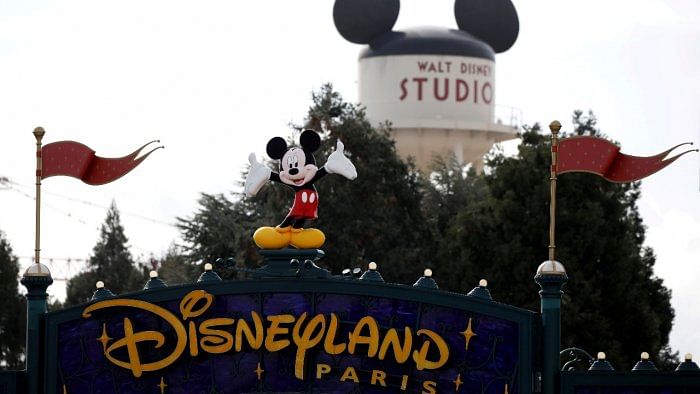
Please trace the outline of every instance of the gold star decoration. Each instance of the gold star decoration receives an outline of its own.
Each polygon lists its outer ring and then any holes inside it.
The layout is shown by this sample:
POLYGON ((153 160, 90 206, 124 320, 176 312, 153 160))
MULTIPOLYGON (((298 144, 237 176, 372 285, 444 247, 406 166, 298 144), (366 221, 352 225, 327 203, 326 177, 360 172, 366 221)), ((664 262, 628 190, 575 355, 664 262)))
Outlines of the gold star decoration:
POLYGON ((257 363, 257 367, 254 371, 257 375, 257 379, 260 380, 261 380, 262 373, 265 371, 261 368, 260 362, 257 363))
POLYGON ((162 377, 161 376, 160 384, 158 386, 160 389, 160 393, 163 394, 165 393, 165 389, 169 386, 164 382, 164 378, 162 377))
POLYGON ((103 323, 103 329, 102 334, 97 340, 102 343, 103 349, 103 351, 106 355, 106 348, 110 340, 114 339, 108 336, 105 323, 103 323))
POLYGON ((466 329, 462 332, 461 333, 465 338, 465 350, 468 350, 469 345, 472 338, 477 335, 472 329, 472 318, 469 318, 468 325, 466 329))
POLYGON ((460 386, 464 383, 461 380, 461 372, 453 382, 455 385, 455 391, 458 391, 460 386))

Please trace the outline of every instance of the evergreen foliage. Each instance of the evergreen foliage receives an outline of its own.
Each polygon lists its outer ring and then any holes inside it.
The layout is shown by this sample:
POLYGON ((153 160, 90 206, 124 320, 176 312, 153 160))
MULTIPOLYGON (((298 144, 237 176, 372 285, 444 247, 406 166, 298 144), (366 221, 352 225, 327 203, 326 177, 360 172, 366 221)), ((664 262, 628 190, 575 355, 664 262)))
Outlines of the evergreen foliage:
POLYGON ((25 298, 19 294, 18 283, 19 266, 17 257, 13 253, 11 246, 5 236, 0 230, 0 369, 19 369, 23 367, 24 361, 26 314, 25 298))
POLYGON ((93 250, 88 263, 88 270, 70 279, 67 285, 67 294, 65 306, 70 306, 86 302, 90 300, 95 290, 95 283, 99 280, 103 281, 108 289, 117 295, 142 289, 147 279, 145 269, 138 269, 127 247, 128 240, 126 236, 120 219, 120 215, 115 202, 112 202, 100 231, 100 236, 93 250))

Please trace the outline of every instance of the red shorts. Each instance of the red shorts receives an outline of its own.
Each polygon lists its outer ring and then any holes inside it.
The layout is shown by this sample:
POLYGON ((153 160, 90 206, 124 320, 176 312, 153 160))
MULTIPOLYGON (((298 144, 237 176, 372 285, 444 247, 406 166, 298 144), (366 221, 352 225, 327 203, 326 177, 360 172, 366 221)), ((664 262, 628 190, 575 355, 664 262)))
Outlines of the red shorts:
POLYGON ((296 192, 294 203, 288 217, 296 219, 317 219, 318 198, 318 194, 316 191, 308 189, 303 189, 296 192))

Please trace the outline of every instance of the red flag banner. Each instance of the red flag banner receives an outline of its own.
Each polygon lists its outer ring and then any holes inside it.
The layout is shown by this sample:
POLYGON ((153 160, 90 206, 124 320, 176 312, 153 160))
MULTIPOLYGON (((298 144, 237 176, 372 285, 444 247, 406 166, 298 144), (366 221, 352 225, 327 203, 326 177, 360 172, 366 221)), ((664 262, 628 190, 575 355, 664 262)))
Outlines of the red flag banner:
POLYGON ((670 158, 666 158, 669 153, 680 146, 693 143, 683 143, 654 156, 646 157, 633 156, 620 153, 620 148, 611 142, 602 138, 587 136, 581 136, 562 139, 557 146, 557 161, 556 172, 560 174, 570 172, 587 172, 599 175, 609 181, 619 183, 633 182, 648 176, 666 167, 683 155, 696 150, 689 150, 670 158))
POLYGON ((128 173, 142 162, 154 151, 162 147, 157 147, 137 158, 141 151, 156 140, 149 142, 128 155, 120 158, 105 158, 96 156, 94 151, 85 145, 74 141, 63 141, 51 143, 44 146, 41 151, 42 163, 42 169, 41 178, 44 179, 53 176, 68 176, 80 179, 84 182, 91 185, 102 185, 116 180, 128 173))

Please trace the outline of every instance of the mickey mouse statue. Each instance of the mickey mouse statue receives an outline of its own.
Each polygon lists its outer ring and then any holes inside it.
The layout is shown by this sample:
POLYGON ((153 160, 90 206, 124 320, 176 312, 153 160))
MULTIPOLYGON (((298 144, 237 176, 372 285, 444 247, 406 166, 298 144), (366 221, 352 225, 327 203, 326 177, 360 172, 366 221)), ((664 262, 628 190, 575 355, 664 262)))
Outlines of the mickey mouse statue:
POLYGON ((280 137, 274 137, 267 143, 266 152, 271 159, 280 159, 280 173, 275 173, 257 159, 254 152, 248 156, 251 167, 244 186, 244 193, 250 197, 255 196, 268 180, 282 183, 295 190, 295 198, 291 210, 282 222, 277 227, 261 227, 256 230, 253 237, 256 244, 263 249, 280 249, 290 245, 299 249, 314 249, 320 247, 325 241, 325 236, 322 231, 312 228, 304 228, 305 221, 316 219, 319 197, 314 183, 327 174, 338 174, 353 181, 357 176, 356 168, 344 154, 344 144, 337 140, 336 150, 330 154, 324 167, 318 168, 313 153, 320 147, 321 141, 319 134, 313 130, 304 130, 300 136, 300 147, 288 147, 286 141, 280 137))

